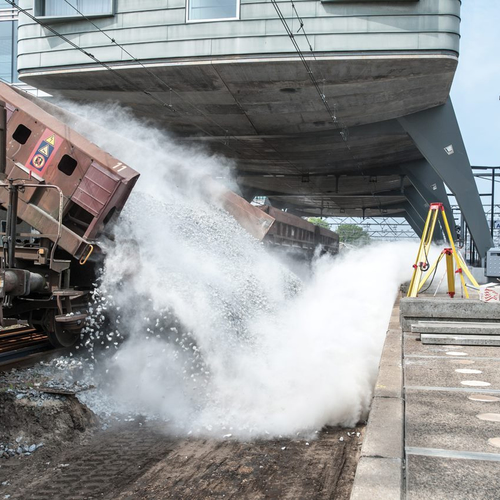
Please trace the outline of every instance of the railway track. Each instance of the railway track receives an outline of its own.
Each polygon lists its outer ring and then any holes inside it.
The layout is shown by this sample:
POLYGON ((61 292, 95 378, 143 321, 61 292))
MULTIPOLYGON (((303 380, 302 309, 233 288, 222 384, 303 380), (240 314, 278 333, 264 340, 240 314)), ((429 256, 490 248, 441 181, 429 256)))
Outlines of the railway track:
POLYGON ((25 366, 36 362, 52 354, 55 350, 49 341, 47 336, 44 332, 28 326, 17 326, 0 330, 0 371, 4 371, 19 366, 25 366))

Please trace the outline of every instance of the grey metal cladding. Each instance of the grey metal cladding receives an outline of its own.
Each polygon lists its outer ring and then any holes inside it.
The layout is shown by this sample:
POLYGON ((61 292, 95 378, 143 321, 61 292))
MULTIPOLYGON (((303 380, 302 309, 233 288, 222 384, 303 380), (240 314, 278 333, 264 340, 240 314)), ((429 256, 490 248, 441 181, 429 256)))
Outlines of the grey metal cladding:
MULTIPOLYGON (((240 0, 240 20, 186 22, 186 0, 167 0, 160 3, 156 0, 116 0, 116 16, 94 19, 95 24, 126 47, 134 56, 142 60, 184 58, 277 55, 290 54, 293 49, 270 1, 240 0)), ((459 52, 460 0, 432 0, 359 3, 355 2, 322 2, 307 0, 297 0, 294 5, 303 20, 313 48, 317 53, 348 52, 394 52, 407 51, 420 53, 430 51, 459 52)), ((48 68, 92 64, 89 58, 54 36, 47 36, 48 32, 25 16, 21 16, 19 27, 19 55, 18 66, 22 73, 48 68)), ((54 27, 80 46, 91 51, 98 59, 107 62, 123 62, 128 58, 118 47, 110 45, 109 40, 84 18, 67 22, 58 22, 54 27)), ((292 26, 291 7, 290 2, 279 2, 284 13, 292 26)), ((21 7, 31 9, 33 0, 20 0, 21 7)), ((305 40, 297 37, 304 50, 308 50, 305 40)))

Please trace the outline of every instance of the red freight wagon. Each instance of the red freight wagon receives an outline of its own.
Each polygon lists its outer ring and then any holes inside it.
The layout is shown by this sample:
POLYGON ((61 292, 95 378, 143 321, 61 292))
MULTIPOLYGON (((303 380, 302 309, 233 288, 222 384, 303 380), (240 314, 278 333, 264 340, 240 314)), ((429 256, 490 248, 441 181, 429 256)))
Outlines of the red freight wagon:
POLYGON ((75 314, 75 309, 85 303, 83 297, 93 276, 92 266, 87 262, 95 247, 95 240, 123 207, 139 175, 136 171, 105 152, 55 117, 66 114, 63 110, 17 91, 0 82, 0 99, 4 102, 0 109, 0 206, 7 211, 5 228, 2 236, 3 252, 0 273, 0 296, 3 301, 1 324, 24 322, 42 329, 56 346, 72 344, 78 337, 86 316, 84 309, 75 314), (17 231, 19 218, 23 223, 25 233, 17 231))

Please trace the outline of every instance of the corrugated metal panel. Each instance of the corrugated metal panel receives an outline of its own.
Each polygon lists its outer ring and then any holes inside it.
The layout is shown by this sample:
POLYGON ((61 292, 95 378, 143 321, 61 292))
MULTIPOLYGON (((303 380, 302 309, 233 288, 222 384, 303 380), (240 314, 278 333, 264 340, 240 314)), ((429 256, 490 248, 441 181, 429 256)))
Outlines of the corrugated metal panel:
POLYGON ((117 188, 119 183, 119 179, 115 177, 97 164, 93 162, 73 195, 72 200, 90 213, 95 217, 100 214, 110 199, 117 188))

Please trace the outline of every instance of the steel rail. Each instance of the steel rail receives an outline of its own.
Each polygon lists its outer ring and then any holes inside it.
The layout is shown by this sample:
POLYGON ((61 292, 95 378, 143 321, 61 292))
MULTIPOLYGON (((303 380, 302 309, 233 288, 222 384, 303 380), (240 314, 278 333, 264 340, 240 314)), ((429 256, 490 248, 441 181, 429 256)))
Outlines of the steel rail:
POLYGON ((5 371, 25 363, 29 360, 28 364, 32 364, 38 361, 38 357, 33 359, 33 355, 46 355, 51 354, 55 350, 49 341, 47 335, 43 332, 31 327, 28 326, 24 327, 19 327, 4 329, 0 331, 0 371, 5 371))

